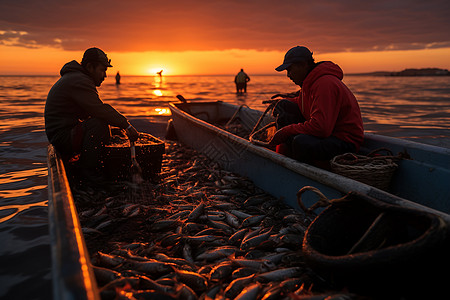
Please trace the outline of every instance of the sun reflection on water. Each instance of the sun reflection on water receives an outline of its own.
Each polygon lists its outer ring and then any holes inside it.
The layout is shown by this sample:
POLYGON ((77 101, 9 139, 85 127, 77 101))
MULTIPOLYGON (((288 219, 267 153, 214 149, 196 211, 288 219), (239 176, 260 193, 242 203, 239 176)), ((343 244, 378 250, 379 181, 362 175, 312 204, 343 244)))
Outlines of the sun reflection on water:
POLYGON ((3 217, 0 217, 0 223, 2 223, 11 219, 21 212, 30 208, 38 206, 48 206, 48 200, 45 200, 40 202, 27 204, 17 205, 11 205, 0 207, 0 216, 4 210, 7 213, 5 214, 10 213, 10 214, 3 217), (9 213, 8 210, 12 210, 9 213))
POLYGON ((155 111, 157 115, 171 115, 170 109, 166 108, 155 108, 154 111, 155 111))
MULTIPOLYGON (((31 169, 18 171, 10 172, 4 174, 0 174, 0 184, 4 184, 17 182, 22 181, 34 176, 47 176, 47 168, 37 168, 35 169, 31 169)), ((0 191, 0 196, 1 198, 3 192, 5 192, 5 190, 1 190, 3 191, 0 191)))
POLYGON ((163 96, 163 94, 161 90, 157 89, 158 90, 153 90, 153 94, 157 96, 163 96))

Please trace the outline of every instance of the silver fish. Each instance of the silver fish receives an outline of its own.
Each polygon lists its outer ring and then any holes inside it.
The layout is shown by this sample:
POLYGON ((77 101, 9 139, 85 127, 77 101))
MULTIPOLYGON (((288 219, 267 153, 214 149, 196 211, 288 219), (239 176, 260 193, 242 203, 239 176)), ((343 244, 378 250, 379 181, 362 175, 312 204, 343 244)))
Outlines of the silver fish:
POLYGON ((206 215, 206 217, 207 220, 216 221, 221 221, 225 220, 225 215, 223 214, 210 214, 206 215))
POLYGON ((82 233, 85 234, 103 234, 102 232, 96 229, 91 228, 87 227, 82 227, 82 233))
POLYGON ((234 244, 241 243, 244 237, 247 233, 250 230, 247 228, 243 228, 237 231, 232 235, 230 237, 228 240, 228 243, 232 245, 234 244))
POLYGON ((223 230, 215 228, 207 228, 203 230, 196 233, 194 236, 209 235, 218 235, 223 236, 227 234, 223 231, 223 230))
POLYGON ((259 227, 253 230, 250 230, 247 234, 246 233, 243 239, 242 238, 242 243, 246 241, 246 240, 251 238, 260 234, 260 232, 264 229, 261 227, 259 227))
POLYGON ((179 280, 187 285, 197 292, 201 292, 205 291, 208 285, 207 281, 205 277, 197 273, 189 271, 183 270, 179 270, 174 268, 174 269, 179 280))
POLYGON ((239 219, 234 215, 228 212, 225 212, 225 220, 227 224, 235 228, 238 228, 240 225, 239 219))
POLYGON ((230 233, 234 232, 233 228, 231 227, 227 224, 221 221, 215 221, 209 220, 208 223, 209 224, 214 227, 220 229, 224 230, 226 232, 232 234, 230 233))
POLYGON ((113 224, 114 223, 113 220, 109 219, 110 220, 107 220, 99 224, 95 229, 100 231, 113 224))
POLYGON ((110 290, 114 290, 117 288, 121 288, 128 284, 129 286, 130 284, 133 288, 137 288, 139 286, 140 278, 138 277, 121 277, 117 279, 110 282, 101 288, 101 291, 110 290))
POLYGON ((282 289, 278 286, 274 286, 265 291, 264 296, 260 299, 263 300, 273 300, 280 299, 281 293, 282 293, 282 289))
POLYGON ((293 291, 297 289, 304 283, 304 279, 298 278, 288 278, 281 282, 279 286, 285 292, 289 292, 293 291))
POLYGON ((223 261, 212 268, 211 273, 210 271, 209 277, 211 281, 216 281, 223 280, 230 276, 232 274, 233 270, 233 265, 231 261, 223 261))
POLYGON ((260 283, 258 282, 256 282, 244 288, 241 292, 235 299, 236 300, 252 300, 257 299, 257 297, 261 289, 262 288, 260 283))
POLYGON ((235 253, 240 250, 238 248, 231 246, 227 246, 229 247, 221 247, 206 251, 206 252, 199 254, 196 258, 196 260, 202 260, 211 261, 227 257, 235 253))
POLYGON ((184 237, 187 241, 191 243, 198 242, 211 242, 219 238, 218 236, 210 235, 204 235, 200 236, 186 236, 184 237))
POLYGON ((162 262, 155 260, 150 260, 142 262, 143 261, 133 261, 131 260, 127 262, 127 266, 130 266, 134 268, 139 271, 149 274, 166 274, 173 270, 172 267, 177 265, 169 263, 163 262, 162 262))
POLYGON ((294 277, 299 275, 302 273, 303 269, 298 267, 293 267, 291 268, 287 268, 279 269, 271 271, 257 275, 257 280, 272 281, 281 281, 285 279, 290 277, 294 277))
POLYGON ((168 217, 170 219, 182 219, 190 214, 190 211, 188 210, 182 210, 168 217))
POLYGON ((241 226, 244 227, 248 227, 256 225, 260 223, 261 223, 262 220, 266 218, 266 215, 258 215, 256 216, 252 216, 247 218, 242 222, 241 226))
POLYGON ((92 268, 94 272, 96 280, 99 284, 99 285, 103 285, 108 283, 121 277, 121 273, 118 272, 110 269, 96 266, 92 266, 92 268))
POLYGON ((253 274, 248 276, 235 279, 232 281, 230 283, 226 288, 224 292, 224 294, 226 298, 230 298, 232 299, 236 297, 244 288, 246 286, 253 281, 255 275, 253 274))
POLYGON ((174 299, 193 300, 197 300, 198 298, 197 294, 195 292, 192 288, 185 284, 180 282, 181 283, 177 283, 175 295, 174 299))
POLYGON ((230 257, 229 259, 233 261, 235 263, 240 266, 249 267, 262 271, 266 270, 270 270, 275 268, 275 265, 271 262, 269 260, 255 259, 235 258, 230 257))
POLYGON ((187 222, 183 224, 183 226, 182 231, 185 233, 191 233, 200 231, 206 228, 206 225, 192 222, 187 222))
POLYGON ((173 293, 175 290, 173 286, 161 284, 145 276, 141 275, 139 284, 140 288, 147 290, 153 290, 166 293, 173 293))
POLYGON ((232 209, 234 210, 230 210, 230 213, 241 219, 245 219, 252 216, 252 215, 238 210, 232 209))
POLYGON ((176 264, 182 266, 191 264, 186 260, 181 258, 171 257, 170 257, 165 254, 161 253, 158 253, 153 257, 157 260, 163 262, 167 262, 176 264))
POLYGON ((126 260, 125 258, 108 254, 102 252, 98 252, 95 256, 95 263, 105 267, 111 267, 113 268, 118 266, 125 262, 126 260))
POLYGON ((271 233, 271 231, 268 231, 268 232, 249 238, 243 241, 240 246, 240 250, 245 251, 246 251, 261 244, 261 243, 265 241, 270 237, 271 233))
POLYGON ((155 231, 160 231, 165 230, 172 227, 176 226, 178 224, 179 220, 172 220, 164 219, 166 220, 162 220, 154 222, 151 226, 150 224, 150 230, 155 231))
POLYGON ((243 205, 246 206, 252 206, 261 204, 267 200, 267 196, 263 195, 254 195, 256 196, 252 196, 246 199, 243 205))
POLYGON ((188 216, 188 220, 190 221, 194 221, 195 220, 203 214, 205 206, 205 203, 202 201, 196 206, 188 216))
POLYGON ((194 260, 192 256, 192 251, 190 245, 187 243, 185 243, 182 250, 182 254, 183 258, 191 264, 194 264, 194 260))

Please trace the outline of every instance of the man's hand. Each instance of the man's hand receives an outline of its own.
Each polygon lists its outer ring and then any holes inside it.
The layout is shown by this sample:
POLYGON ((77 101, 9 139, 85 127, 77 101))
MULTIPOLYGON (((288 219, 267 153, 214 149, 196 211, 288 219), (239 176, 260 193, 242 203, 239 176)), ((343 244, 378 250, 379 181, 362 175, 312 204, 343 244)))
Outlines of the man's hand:
POLYGON ((282 128, 275 132, 275 133, 271 140, 269 142, 270 145, 278 145, 283 143, 286 142, 286 141, 290 135, 285 129, 286 128, 282 128))
POLYGON ((131 124, 126 130, 127 135, 130 140, 130 141, 134 142, 135 141, 139 138, 139 133, 131 124))

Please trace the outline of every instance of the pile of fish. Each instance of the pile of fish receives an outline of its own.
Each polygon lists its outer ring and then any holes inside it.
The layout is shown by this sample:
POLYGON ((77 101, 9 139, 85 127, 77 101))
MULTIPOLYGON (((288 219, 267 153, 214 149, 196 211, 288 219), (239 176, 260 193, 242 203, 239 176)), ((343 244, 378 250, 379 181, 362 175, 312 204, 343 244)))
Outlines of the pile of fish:
POLYGON ((250 180, 224 170, 198 153, 175 142, 166 142, 166 151, 159 180, 142 184, 137 188, 130 183, 122 183, 102 193, 76 190, 74 194, 86 242, 102 299, 353 299, 351 294, 332 292, 328 283, 307 267, 302 256, 301 247, 304 233, 312 218, 286 206, 280 201, 254 186, 250 180))

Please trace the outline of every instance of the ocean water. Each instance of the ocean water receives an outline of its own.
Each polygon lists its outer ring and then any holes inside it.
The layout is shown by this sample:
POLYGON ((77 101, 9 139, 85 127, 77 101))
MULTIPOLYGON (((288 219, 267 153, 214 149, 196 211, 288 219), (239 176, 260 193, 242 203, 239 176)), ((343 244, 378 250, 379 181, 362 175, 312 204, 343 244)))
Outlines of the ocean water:
MULTIPOLYGON (((48 209, 46 148, 48 143, 45 135, 43 115, 46 95, 58 76, 0 76, 0 241, 0 299, 52 299, 50 241, 48 233, 48 209)), ((450 77, 394 77, 346 76, 344 80, 359 100, 366 131, 412 140, 442 147, 450 148, 450 77)), ((122 76, 122 85, 116 86, 113 76, 108 77, 99 89, 100 97, 128 117, 140 117, 167 113, 167 102, 178 100, 174 97, 179 94, 192 101, 220 100, 263 110, 267 106, 261 103, 277 93, 294 92, 299 88, 283 75, 251 76, 251 77, 246 95, 235 95, 234 76, 192 76, 140 77, 122 76)))

